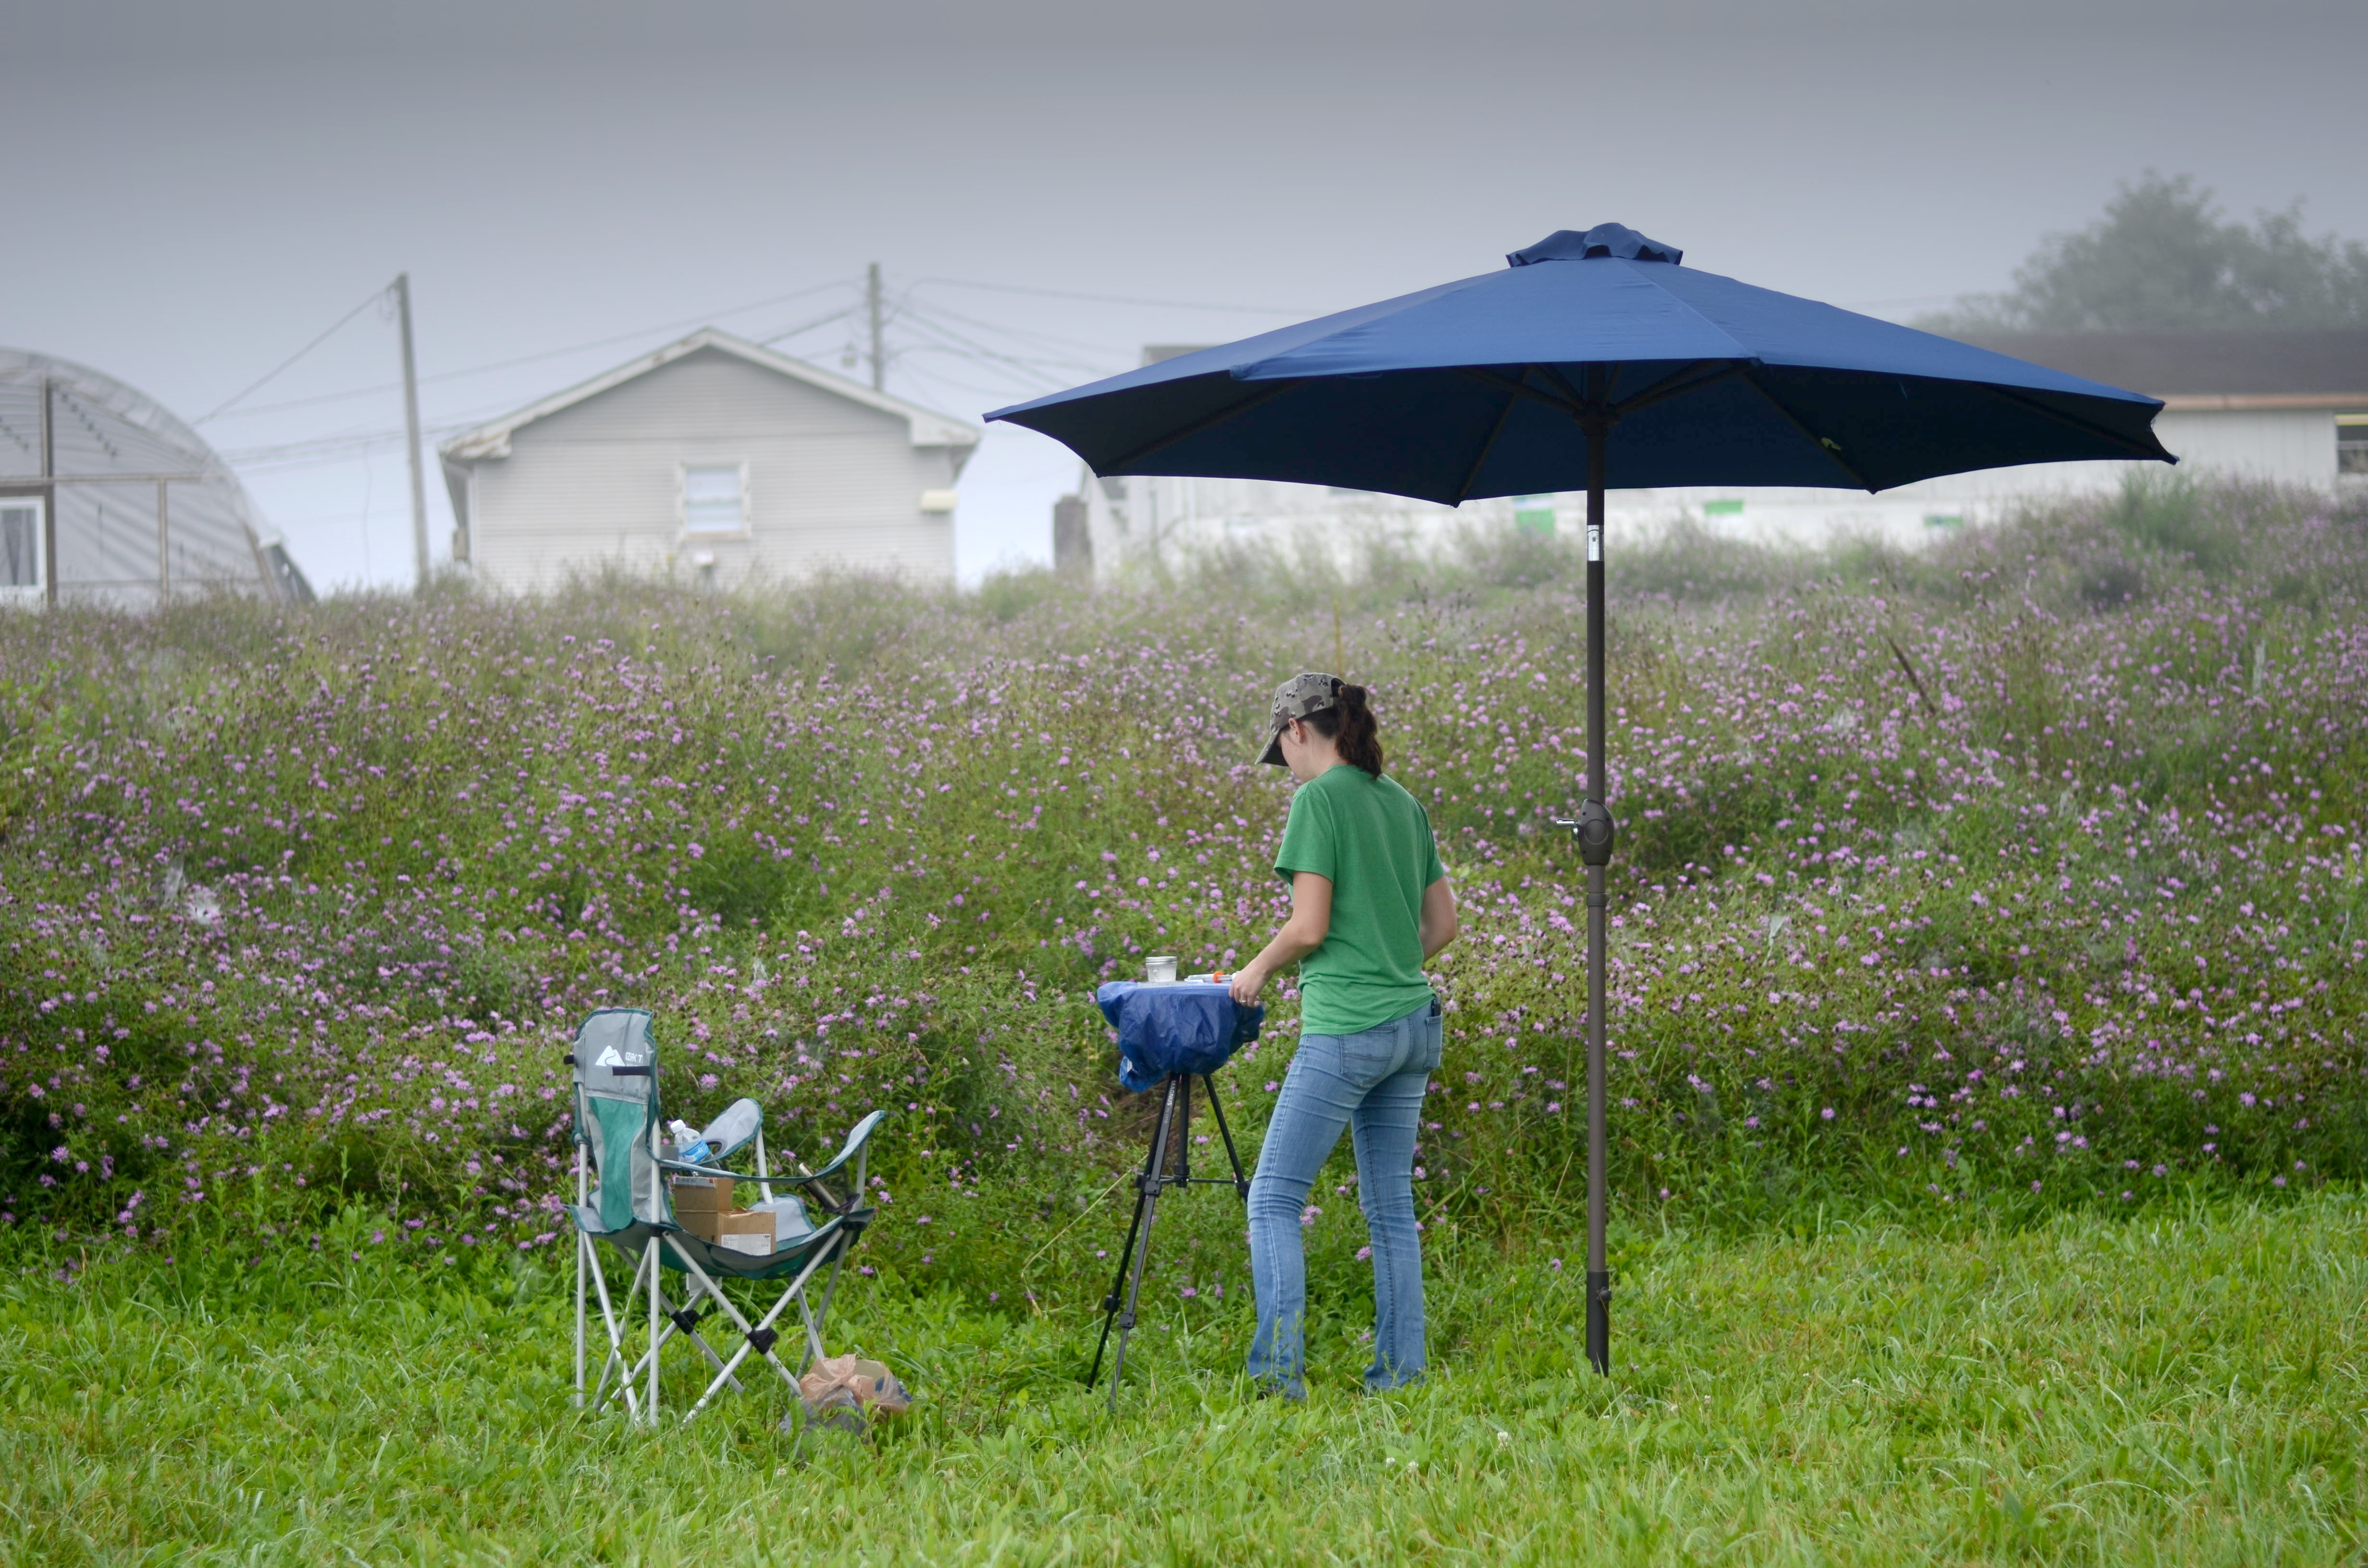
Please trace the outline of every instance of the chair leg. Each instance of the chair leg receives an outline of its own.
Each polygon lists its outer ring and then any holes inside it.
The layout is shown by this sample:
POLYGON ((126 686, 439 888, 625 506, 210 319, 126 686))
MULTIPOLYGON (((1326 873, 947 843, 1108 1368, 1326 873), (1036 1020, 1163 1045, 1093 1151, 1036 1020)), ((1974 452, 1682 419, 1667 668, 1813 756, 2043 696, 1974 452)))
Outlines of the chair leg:
MULTIPOLYGON (((636 1403, 653 1360, 650 1351, 645 1348, 641 1355, 629 1360, 624 1346, 634 1299, 645 1287, 647 1256, 645 1253, 635 1261, 633 1276, 626 1294, 619 1305, 618 1347, 616 1353, 620 1389, 626 1400, 629 1409, 637 1412, 642 1408, 636 1403)), ((633 1417, 637 1423, 642 1417, 637 1414, 633 1417)))
POLYGON ((824 1313, 811 1309, 802 1296, 799 1304, 806 1333, 807 1354, 800 1370, 810 1365, 815 1365, 828 1358, 819 1331, 824 1313))
MULTIPOLYGON (((683 1307, 679 1313, 667 1302, 661 1302, 671 1325, 662 1336, 661 1344, 678 1334, 696 1346, 712 1367, 721 1371, 723 1367, 723 1360, 695 1326, 698 1293, 686 1291, 683 1307), (684 1317, 692 1318, 694 1326, 684 1326, 684 1317)), ((746 1392, 735 1377, 731 1381, 736 1392, 746 1392)))
POLYGON ((676 1250, 688 1270, 743 1333, 744 1342, 684 1417, 686 1423, 708 1404, 725 1381, 753 1349, 770 1364, 793 1393, 799 1391, 796 1378, 771 1349, 777 1336, 772 1324, 793 1300, 803 1303, 803 1292, 827 1256, 833 1258, 845 1247, 845 1237, 835 1238, 825 1253, 816 1255, 792 1280, 769 1312, 757 1323, 752 1325, 692 1257, 677 1246, 676 1250))
MULTIPOLYGON (((686 1297, 685 1313, 678 1315, 670 1300, 661 1295, 660 1309, 666 1321, 656 1340, 657 1352, 662 1360, 664 1346, 679 1334, 696 1345, 712 1366, 722 1369, 723 1361, 695 1327, 684 1327, 682 1318, 696 1302, 694 1293, 686 1297)), ((625 1373, 625 1382, 639 1382, 648 1366, 645 1360, 636 1360, 625 1373)), ((736 1389, 741 1386, 734 1378, 734 1384, 736 1389)))
POLYGON ((586 1239, 579 1229, 575 1234, 575 1304, 572 1403, 579 1410, 584 1404, 586 1361, 586 1326, 587 1282, 585 1276, 584 1248, 586 1239))
MULTIPOLYGON (((584 1405, 586 1361, 586 1251, 593 1244, 572 1214, 570 1227, 576 1240, 575 1293, 575 1314, 574 1345, 574 1405, 580 1409, 584 1405)), ((579 1207, 585 1203, 586 1181, 584 1146, 578 1142, 575 1153, 577 1199, 579 1207)))
MULTIPOLYGON (((590 1259, 593 1282, 597 1289, 610 1347, 602 1368, 598 1385, 594 1396, 595 1406, 605 1402, 610 1373, 624 1366, 623 1328, 609 1290, 604 1269, 599 1267, 597 1255, 590 1259)), ((638 1403, 629 1372, 620 1385, 631 1420, 639 1421, 638 1403)), ((630 1289, 626 1301, 630 1305, 630 1289)))
MULTIPOLYGON (((817 1324, 827 1316, 848 1248, 843 1244, 834 1249, 829 1274, 825 1279, 819 1305, 812 1314, 813 1322, 817 1324)), ((800 1371, 803 1371, 809 1363, 827 1358, 817 1334, 809 1334, 809 1358, 802 1361, 800 1371)))
POLYGON ((660 1242, 658 1235, 653 1234, 646 1244, 648 1273, 648 1317, 650 1344, 647 1395, 647 1420, 654 1427, 658 1421, 660 1374, 658 1357, 660 1313, 659 1310, 660 1242))

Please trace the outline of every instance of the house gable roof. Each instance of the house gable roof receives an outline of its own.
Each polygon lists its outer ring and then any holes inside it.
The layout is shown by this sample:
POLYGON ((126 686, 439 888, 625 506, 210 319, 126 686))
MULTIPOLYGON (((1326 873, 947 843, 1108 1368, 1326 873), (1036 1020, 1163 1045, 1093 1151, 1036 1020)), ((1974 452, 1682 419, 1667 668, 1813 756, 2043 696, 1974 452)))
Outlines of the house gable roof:
POLYGON ((504 416, 450 437, 437 449, 448 470, 478 460, 509 456, 511 437, 518 430, 701 350, 712 349, 905 421, 913 446, 954 448, 957 468, 982 437, 976 427, 710 326, 504 416))

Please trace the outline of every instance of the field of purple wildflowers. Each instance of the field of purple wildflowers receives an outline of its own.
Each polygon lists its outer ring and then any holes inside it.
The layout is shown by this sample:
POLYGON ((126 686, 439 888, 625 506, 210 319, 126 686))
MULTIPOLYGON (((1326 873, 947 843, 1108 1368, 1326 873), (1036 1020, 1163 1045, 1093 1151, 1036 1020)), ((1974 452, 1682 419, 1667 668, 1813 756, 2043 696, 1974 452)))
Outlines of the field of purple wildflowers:
MULTIPOLYGON (((1064 1226, 1106 1227, 1145 1131, 1087 993, 1154 950, 1223 967, 1261 945, 1285 906, 1269 866, 1288 781, 1246 762, 1268 691, 1293 669, 1331 665, 1374 685, 1393 773, 1429 806, 1466 921, 1437 974, 1452 1016, 1417 1173, 1427 1224, 1479 1238, 1559 1227, 1579 1204, 1583 928, 1577 854, 1553 829, 1584 777, 1577 565, 1555 543, 1506 539, 1451 568, 1377 557, 1351 580, 1226 558, 1124 593, 1015 576, 963 596, 849 579, 731 598, 617 582, 523 603, 467 595, 0 617, 0 1222, 30 1243, 148 1244, 228 1225, 312 1240, 340 1210, 384 1248, 551 1247, 570 1157, 562 1051, 588 1008, 650 1006, 669 1055, 668 1110, 698 1119, 743 1093, 767 1104, 775 1143, 811 1156, 869 1108, 892 1108, 871 1262, 915 1281, 1068 1293, 1104 1267, 1064 1226)), ((2367 1175, 2368 506, 2241 487, 2165 483, 1968 533, 1911 556, 1864 545, 1793 556, 1679 532, 1612 556, 1613 1177, 1624 1214, 1753 1224, 1817 1204, 1995 1213, 2132 1203, 2197 1185, 2271 1194, 2367 1175)), ((1221 1079, 1252 1148, 1296 1023, 1286 988, 1264 1041, 1221 1079)), ((1228 1226, 1209 1199, 1177 1286, 1222 1291, 1228 1226)), ((1362 1241, 1347 1176, 1306 1218, 1319 1258, 1362 1241)))

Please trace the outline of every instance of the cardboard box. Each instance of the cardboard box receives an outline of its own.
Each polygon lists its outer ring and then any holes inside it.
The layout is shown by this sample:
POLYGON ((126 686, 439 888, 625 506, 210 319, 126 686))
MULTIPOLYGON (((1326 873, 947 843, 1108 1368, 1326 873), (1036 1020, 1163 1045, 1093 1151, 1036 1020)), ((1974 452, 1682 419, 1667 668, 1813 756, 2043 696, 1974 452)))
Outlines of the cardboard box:
POLYGON ((717 1233, 712 1239, 719 1247, 758 1256, 769 1256, 775 1250, 776 1217, 768 1211, 753 1211, 739 1210, 717 1216, 717 1233))
POLYGON ((734 1185, 729 1179, 676 1176, 669 1178, 669 1194, 677 1221, 687 1232, 712 1242, 719 1233, 718 1221, 732 1210, 734 1185))
POLYGON ((677 1176, 668 1177, 672 1202, 678 1216, 693 1210, 712 1214, 730 1210, 733 1206, 734 1183, 726 1178, 677 1176))

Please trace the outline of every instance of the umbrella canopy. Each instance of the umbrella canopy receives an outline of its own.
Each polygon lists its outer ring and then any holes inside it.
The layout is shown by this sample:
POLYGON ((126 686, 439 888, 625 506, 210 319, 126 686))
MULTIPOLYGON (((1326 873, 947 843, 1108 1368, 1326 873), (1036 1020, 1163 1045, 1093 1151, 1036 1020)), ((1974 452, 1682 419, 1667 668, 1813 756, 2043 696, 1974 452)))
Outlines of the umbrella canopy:
POLYGON ((1611 488, 1719 485, 1816 486, 1876 491, 1941 474, 2009 464, 2096 459, 2171 460, 2149 428, 2160 402, 1960 343, 1679 265, 1679 253, 1614 223, 1562 233, 1509 256, 1505 268, 1184 356, 988 414, 1062 440, 1099 473, 1261 478, 1386 492, 1439 503, 1581 488, 1588 481, 1585 425, 1590 416, 1611 422, 1602 482, 1611 488))
POLYGON ((1099 473, 1255 477, 1393 493, 1441 503, 1587 488, 1587 796, 1569 823, 1588 873, 1588 1121, 1587 1356, 1609 1371, 1606 960, 1607 869, 1616 837, 1605 768, 1605 489, 1720 484, 1884 489, 1936 475, 2011 464, 2102 459, 2174 460, 2151 433, 2160 402, 1882 321, 1681 267, 1681 253, 1616 223, 1557 233, 1508 257, 1508 268, 1205 350, 989 414, 1063 440, 1099 473))

